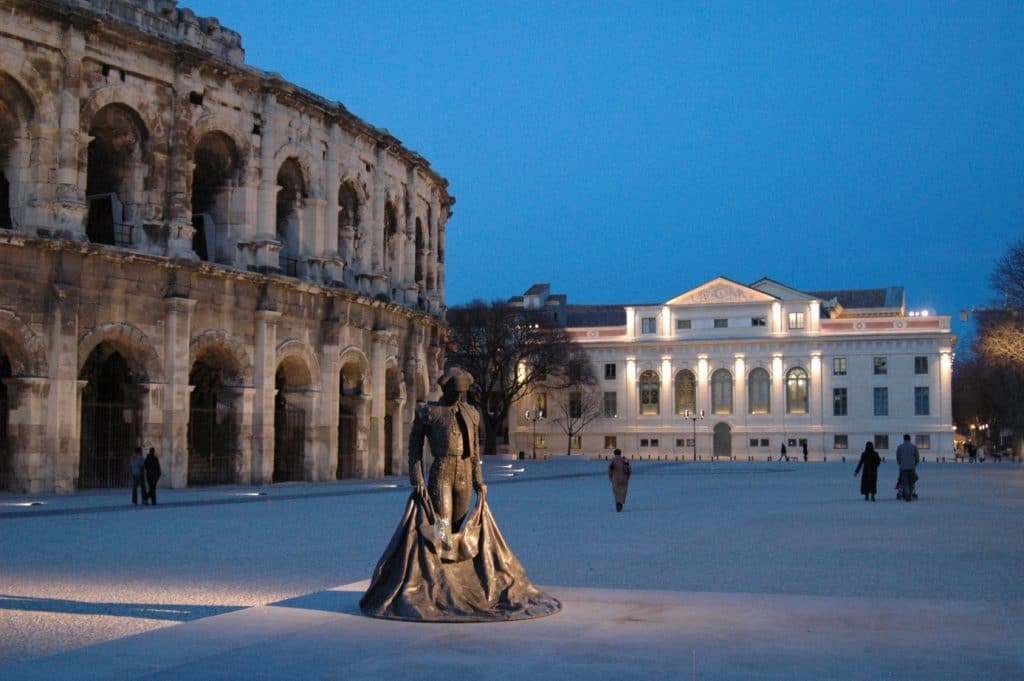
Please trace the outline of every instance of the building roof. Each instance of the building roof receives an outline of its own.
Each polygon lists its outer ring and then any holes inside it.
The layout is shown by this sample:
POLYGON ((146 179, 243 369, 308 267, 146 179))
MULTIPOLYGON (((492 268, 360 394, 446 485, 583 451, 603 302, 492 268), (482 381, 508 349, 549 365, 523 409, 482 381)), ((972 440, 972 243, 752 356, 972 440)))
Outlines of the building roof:
POLYGON ((626 322, 625 305, 566 305, 566 327, 573 327, 625 326, 626 322))
POLYGON ((902 308, 904 303, 904 287, 887 287, 885 288, 863 289, 843 289, 807 292, 820 300, 825 301, 836 299, 843 308, 850 309, 891 308, 902 308))

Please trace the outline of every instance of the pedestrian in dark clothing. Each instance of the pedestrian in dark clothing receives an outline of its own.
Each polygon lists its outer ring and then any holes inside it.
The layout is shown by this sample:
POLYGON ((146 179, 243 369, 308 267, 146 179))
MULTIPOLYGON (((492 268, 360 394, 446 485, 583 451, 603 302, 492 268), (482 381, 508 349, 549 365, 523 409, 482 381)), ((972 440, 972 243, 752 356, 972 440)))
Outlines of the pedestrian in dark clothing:
POLYGON ((612 484, 612 489, 616 504, 616 511, 621 512, 626 499, 628 489, 629 479, 631 475, 631 466, 629 462, 623 458, 622 454, 620 449, 614 449, 614 457, 608 467, 608 477, 612 484))
POLYGON ((141 491, 142 500, 144 504, 147 497, 147 493, 144 480, 144 462, 141 447, 135 447, 129 461, 132 480, 132 504, 137 506, 138 500, 138 491, 141 491))
POLYGON ((899 483, 900 495, 905 501, 909 502, 916 497, 915 490, 915 484, 917 480, 916 467, 920 460, 918 449, 912 442, 909 434, 904 434, 903 442, 897 449, 896 455, 900 471, 899 483))
POLYGON ((155 453, 155 448, 151 447, 145 459, 144 464, 149 500, 150 504, 156 505, 156 489, 157 483, 161 475, 161 469, 159 461, 155 453))
POLYGON ((803 459, 806 463, 808 459, 808 449, 807 442, 805 441, 801 443, 803 459))
POLYGON ((854 475, 856 477, 863 467, 864 474, 861 478, 860 488, 860 492, 864 495, 865 501, 875 501, 875 496, 877 492, 877 475, 878 469, 881 463, 881 458, 873 446, 872 442, 868 441, 857 465, 854 475))
POLYGON ((787 448, 785 442, 782 442, 780 450, 780 459, 779 457, 780 462, 785 459, 788 462, 787 448))

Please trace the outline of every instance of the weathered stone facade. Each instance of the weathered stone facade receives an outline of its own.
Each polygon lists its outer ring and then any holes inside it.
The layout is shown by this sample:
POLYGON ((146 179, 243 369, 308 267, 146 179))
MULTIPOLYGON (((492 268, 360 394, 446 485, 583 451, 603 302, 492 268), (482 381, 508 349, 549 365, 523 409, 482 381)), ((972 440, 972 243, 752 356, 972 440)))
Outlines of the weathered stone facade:
POLYGON ((157 447, 169 485, 371 477, 405 472, 401 446, 416 403, 430 398, 443 360, 445 227, 453 202, 444 179, 391 135, 362 121, 344 108, 244 63, 240 37, 213 19, 200 18, 170 0, 0 0, 0 311, 0 484, 10 490, 35 492, 121 484, 131 446, 157 447))

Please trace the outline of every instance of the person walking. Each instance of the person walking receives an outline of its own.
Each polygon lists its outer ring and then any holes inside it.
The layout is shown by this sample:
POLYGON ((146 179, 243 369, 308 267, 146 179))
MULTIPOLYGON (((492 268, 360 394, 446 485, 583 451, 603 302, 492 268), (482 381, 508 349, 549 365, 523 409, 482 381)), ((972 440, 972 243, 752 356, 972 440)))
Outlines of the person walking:
POLYGON ((912 442, 909 434, 904 434, 902 443, 898 447, 896 453, 897 461, 900 471, 899 482, 900 492, 904 501, 909 502, 915 497, 914 490, 914 485, 917 479, 916 467, 920 460, 918 449, 912 442))
POLYGON ((780 462, 784 460, 788 461, 787 448, 784 440, 781 445, 780 452, 780 456, 779 460, 780 462))
POLYGON ((863 473, 860 484, 860 492, 864 495, 865 501, 875 501, 875 496, 877 492, 877 475, 878 469, 881 463, 881 458, 873 446, 872 442, 868 441, 866 444, 854 473, 855 478, 863 468, 863 473))
POLYGON ((631 464, 623 457, 620 449, 615 449, 613 458, 608 467, 608 476, 611 483, 616 505, 616 511, 621 512, 627 496, 629 480, 631 475, 631 464))
POLYGON ((805 462, 809 461, 808 460, 808 446, 806 440, 801 443, 803 460, 805 462))
POLYGON ((159 460, 155 453, 155 448, 151 447, 145 459, 144 464, 145 473, 148 492, 149 503, 156 506, 156 491, 157 483, 162 473, 159 460))
POLYGON ((144 462, 141 447, 135 447, 132 453, 129 461, 132 480, 132 504, 137 506, 138 500, 138 491, 141 491, 142 500, 145 504, 147 494, 144 479, 144 462))

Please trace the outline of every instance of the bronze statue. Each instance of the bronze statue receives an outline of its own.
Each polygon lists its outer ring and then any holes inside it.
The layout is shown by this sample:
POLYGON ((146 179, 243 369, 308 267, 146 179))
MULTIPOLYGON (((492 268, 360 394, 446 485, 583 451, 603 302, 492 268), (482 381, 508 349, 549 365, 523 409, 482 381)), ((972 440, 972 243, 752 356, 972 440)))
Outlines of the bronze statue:
POLYGON ((560 602, 535 587, 526 576, 523 568, 505 542, 487 506, 479 449, 479 413, 465 398, 473 377, 461 368, 451 367, 439 380, 443 393, 441 400, 418 408, 409 438, 410 482, 413 488, 403 518, 376 567, 370 585, 359 604, 365 614, 376 617, 420 621, 445 622, 510 620, 534 618, 552 614, 561 608, 560 602), (424 485, 423 442, 427 443, 433 458, 429 477, 424 485), (469 511, 475 489, 476 505, 469 511))

